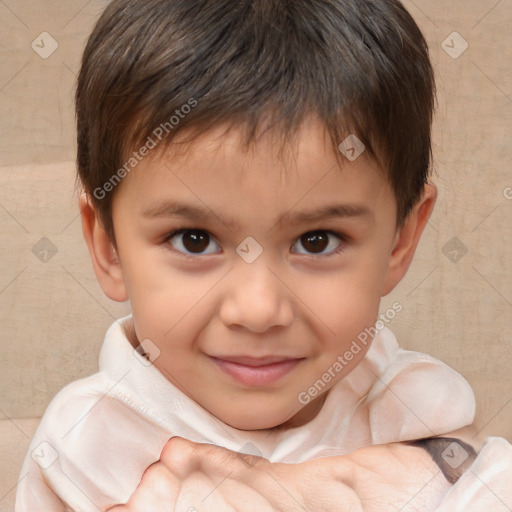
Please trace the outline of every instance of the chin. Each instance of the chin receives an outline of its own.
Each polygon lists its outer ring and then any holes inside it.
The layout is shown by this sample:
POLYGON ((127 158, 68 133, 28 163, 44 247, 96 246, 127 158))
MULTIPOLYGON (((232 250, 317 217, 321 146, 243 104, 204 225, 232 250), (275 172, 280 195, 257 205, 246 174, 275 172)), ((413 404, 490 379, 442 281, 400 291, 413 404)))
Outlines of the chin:
POLYGON ((268 413, 260 414, 255 414, 255 410, 242 414, 239 413, 235 415, 231 412, 227 417, 219 418, 225 423, 236 429, 249 431, 270 429, 278 426, 286 422, 288 418, 269 415, 268 413))

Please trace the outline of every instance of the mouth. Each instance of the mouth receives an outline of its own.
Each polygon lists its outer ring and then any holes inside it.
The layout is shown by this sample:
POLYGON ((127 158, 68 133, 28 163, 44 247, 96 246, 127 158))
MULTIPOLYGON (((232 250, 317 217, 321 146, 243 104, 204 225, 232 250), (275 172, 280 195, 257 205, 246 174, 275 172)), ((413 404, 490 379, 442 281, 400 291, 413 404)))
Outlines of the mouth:
POLYGON ((262 358, 255 358, 243 356, 239 357, 216 357, 210 356, 211 360, 225 373, 232 377, 236 381, 247 386, 256 387, 272 384, 277 382, 290 372, 303 358, 298 358, 294 359, 270 356, 262 358))

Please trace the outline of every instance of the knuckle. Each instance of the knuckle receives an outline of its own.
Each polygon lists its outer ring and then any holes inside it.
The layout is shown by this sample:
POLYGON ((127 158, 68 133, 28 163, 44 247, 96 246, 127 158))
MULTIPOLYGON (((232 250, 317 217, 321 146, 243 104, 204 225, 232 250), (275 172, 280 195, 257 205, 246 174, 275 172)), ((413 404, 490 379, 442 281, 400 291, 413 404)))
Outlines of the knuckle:
POLYGON ((161 452, 160 461, 170 470, 178 474, 181 474, 189 472, 197 465, 197 449, 195 443, 179 437, 172 437, 166 444, 161 452))
POLYGON ((180 458, 189 454, 190 450, 190 442, 182 438, 178 437, 173 437, 166 443, 161 453, 161 460, 170 460, 173 458, 180 458))
MULTIPOLYGON (((132 500, 142 494, 143 495, 151 489, 157 489, 169 484, 174 478, 173 474, 166 465, 159 461, 157 461, 149 466, 144 472, 140 481, 139 485, 127 504, 133 507, 132 500)), ((128 508, 126 511, 123 510, 119 512, 128 512, 128 508)))

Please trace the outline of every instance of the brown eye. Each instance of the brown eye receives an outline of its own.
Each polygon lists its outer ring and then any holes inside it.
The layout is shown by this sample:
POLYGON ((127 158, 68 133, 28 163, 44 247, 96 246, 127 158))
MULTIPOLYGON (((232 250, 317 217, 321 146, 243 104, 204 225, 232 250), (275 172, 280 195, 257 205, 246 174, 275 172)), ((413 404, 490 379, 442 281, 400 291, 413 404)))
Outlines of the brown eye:
POLYGON ((301 243, 304 248, 309 252, 315 253, 319 253, 323 252, 328 245, 329 241, 327 234, 323 232, 307 233, 301 237, 301 243))
POLYGON ((341 245, 344 239, 340 235, 327 231, 312 231, 302 235, 292 247, 292 252, 303 254, 324 255, 328 255, 336 251, 341 245))
POLYGON ((202 230, 190 230, 184 229, 176 232, 171 236, 169 237, 169 241, 174 248, 186 254, 210 254, 214 252, 219 252, 219 247, 210 235, 210 234, 202 230), (213 244, 213 251, 211 247, 213 244))
POLYGON ((210 238, 208 234, 204 232, 188 232, 183 235, 183 244, 185 248, 191 252, 203 252, 208 247, 210 238))

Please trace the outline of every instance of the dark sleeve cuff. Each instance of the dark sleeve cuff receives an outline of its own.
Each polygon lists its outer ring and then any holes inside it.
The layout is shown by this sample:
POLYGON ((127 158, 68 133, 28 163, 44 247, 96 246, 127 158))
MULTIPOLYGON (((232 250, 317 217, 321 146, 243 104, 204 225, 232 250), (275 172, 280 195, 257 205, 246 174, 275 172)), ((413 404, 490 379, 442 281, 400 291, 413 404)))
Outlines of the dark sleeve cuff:
POLYGON ((455 484, 465 471, 469 469, 478 454, 473 447, 457 438, 441 437, 433 437, 407 442, 406 444, 423 448, 427 451, 440 469, 449 483, 455 484))

